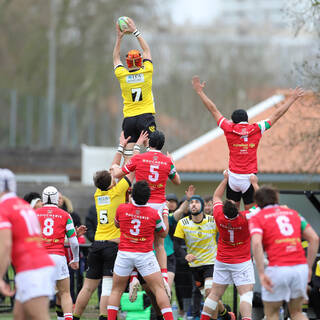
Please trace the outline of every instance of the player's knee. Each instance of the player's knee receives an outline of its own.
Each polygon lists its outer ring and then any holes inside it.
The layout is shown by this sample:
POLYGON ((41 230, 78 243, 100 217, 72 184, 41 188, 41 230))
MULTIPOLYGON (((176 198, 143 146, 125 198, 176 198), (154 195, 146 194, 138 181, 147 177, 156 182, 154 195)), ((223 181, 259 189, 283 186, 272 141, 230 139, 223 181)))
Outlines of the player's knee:
POLYGON ((253 291, 249 291, 241 295, 240 296, 240 305, 243 302, 249 303, 252 307, 253 293, 253 291))
POLYGON ((101 296, 110 296, 112 289, 112 287, 113 281, 111 277, 105 277, 104 279, 103 277, 102 283, 102 287, 101 296))
POLYGON ((208 297, 209 298, 206 298, 204 305, 204 307, 206 307, 212 310, 215 310, 218 304, 218 302, 213 300, 212 299, 208 297))

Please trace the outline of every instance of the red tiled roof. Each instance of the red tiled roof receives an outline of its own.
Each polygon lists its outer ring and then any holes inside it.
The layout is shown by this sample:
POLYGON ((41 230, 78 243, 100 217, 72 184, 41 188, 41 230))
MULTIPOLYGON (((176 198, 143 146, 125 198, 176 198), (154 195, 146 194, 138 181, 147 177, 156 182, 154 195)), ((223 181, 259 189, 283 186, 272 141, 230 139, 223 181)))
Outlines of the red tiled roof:
MULTIPOLYGON (((260 173, 287 173, 294 174, 303 173, 320 174, 320 98, 311 92, 307 92, 303 97, 292 106, 288 111, 271 129, 264 133, 258 148, 258 169, 260 173)), ((228 149, 226 140, 224 134, 195 149, 175 162, 177 170, 183 172, 221 172, 228 167, 228 149)), ((268 118, 275 108, 279 107, 279 104, 260 113, 249 121, 256 122, 268 118)), ((290 95, 289 91, 276 92, 285 95, 285 99, 282 103, 286 101, 290 95)))

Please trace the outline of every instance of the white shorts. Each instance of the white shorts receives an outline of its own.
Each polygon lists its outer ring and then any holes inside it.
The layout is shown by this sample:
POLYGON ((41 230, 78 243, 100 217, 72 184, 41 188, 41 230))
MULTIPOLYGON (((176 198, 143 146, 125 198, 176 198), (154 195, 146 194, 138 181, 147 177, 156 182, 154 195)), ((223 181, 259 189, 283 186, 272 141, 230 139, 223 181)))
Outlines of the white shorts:
POLYGON ((31 270, 20 272, 15 276, 16 294, 15 299, 22 303, 24 303, 34 298, 45 296, 50 297, 54 295, 54 290, 55 282, 54 278, 55 268, 52 266, 31 270))
POLYGON ((251 260, 246 261, 241 263, 231 264, 221 262, 216 260, 214 268, 213 278, 213 282, 219 284, 234 284, 237 286, 251 284, 255 284, 254 271, 253 264, 251 260))
POLYGON ((236 192, 240 192, 245 193, 249 188, 251 184, 250 179, 251 174, 240 174, 234 173, 229 170, 228 171, 228 176, 229 174, 228 182, 231 189, 236 192))
POLYGON ((65 256, 58 255, 54 254, 49 254, 49 255, 54 262, 55 264, 55 274, 54 276, 56 281, 64 279, 69 278, 69 271, 67 261, 65 256))
POLYGON ((272 266, 266 268, 265 273, 271 280, 273 284, 273 292, 271 293, 262 286, 262 301, 272 302, 284 300, 288 302, 292 299, 303 297, 307 299, 307 294, 308 272, 308 268, 307 264, 299 264, 301 265, 289 266, 272 266))
POLYGON ((114 267, 114 273, 120 276, 129 276, 135 267, 136 267, 138 271, 142 276, 142 277, 147 276, 156 272, 160 272, 160 268, 157 260, 153 251, 145 253, 136 252, 118 251, 117 256, 114 267))
POLYGON ((159 214, 161 219, 163 229, 166 230, 166 229, 162 216, 163 211, 166 207, 166 203, 147 203, 148 206, 158 211, 159 214))

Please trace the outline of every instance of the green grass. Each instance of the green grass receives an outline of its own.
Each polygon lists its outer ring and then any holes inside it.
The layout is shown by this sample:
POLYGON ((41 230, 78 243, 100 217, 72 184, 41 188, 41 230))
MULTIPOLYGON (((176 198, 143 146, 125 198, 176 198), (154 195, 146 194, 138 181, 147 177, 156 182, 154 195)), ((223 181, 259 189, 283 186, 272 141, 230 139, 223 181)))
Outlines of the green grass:
MULTIPOLYGON (((99 310, 95 307, 98 305, 97 291, 92 296, 87 307, 85 312, 81 318, 81 320, 88 320, 97 319, 99 314, 99 310)), ((222 298, 222 301, 230 306, 233 311, 233 287, 229 286, 226 291, 222 298)), ((8 313, 0 313, 0 319, 3 320, 12 320, 13 318, 12 312, 8 313)), ((56 315, 53 309, 51 309, 51 318, 52 320, 56 320, 56 315)), ((175 290, 173 286, 173 300, 176 300, 175 290)), ((6 298, 5 303, 7 306, 9 303, 9 298, 6 298)), ((1 304, 0 302, 0 306, 1 308, 1 304)))

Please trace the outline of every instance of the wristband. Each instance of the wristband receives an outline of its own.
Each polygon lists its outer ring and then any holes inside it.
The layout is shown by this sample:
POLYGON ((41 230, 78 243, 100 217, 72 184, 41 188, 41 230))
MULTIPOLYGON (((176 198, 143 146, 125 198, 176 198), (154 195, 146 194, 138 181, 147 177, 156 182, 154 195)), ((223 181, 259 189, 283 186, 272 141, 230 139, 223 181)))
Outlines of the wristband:
POLYGON ((123 154, 124 148, 120 143, 117 150, 117 152, 118 152, 122 154, 123 154))
POLYGON ((140 151, 141 147, 139 146, 141 145, 135 144, 133 149, 137 151, 140 151))
POLYGON ((147 147, 146 150, 147 152, 150 151, 150 147, 147 147))
POLYGON ((141 32, 136 29, 133 33, 134 36, 137 37, 141 35, 141 32))

